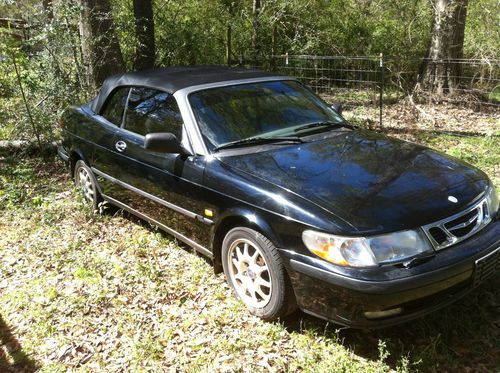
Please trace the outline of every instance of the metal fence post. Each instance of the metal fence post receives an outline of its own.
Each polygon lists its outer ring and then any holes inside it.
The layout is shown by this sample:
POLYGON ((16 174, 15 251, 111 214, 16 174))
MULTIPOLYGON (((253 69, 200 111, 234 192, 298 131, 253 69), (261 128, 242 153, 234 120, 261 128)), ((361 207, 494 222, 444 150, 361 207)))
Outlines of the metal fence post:
POLYGON ((382 127, 382 121, 383 101, 384 80, 384 66, 383 53, 380 53, 379 60, 380 75, 379 104, 379 123, 381 129, 382 127))

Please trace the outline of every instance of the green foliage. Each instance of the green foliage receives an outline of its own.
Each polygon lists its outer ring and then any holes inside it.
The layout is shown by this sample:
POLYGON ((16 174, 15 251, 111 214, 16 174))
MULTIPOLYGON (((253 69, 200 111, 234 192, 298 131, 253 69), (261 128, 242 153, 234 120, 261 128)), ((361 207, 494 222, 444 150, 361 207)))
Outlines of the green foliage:
POLYGON ((62 2, 56 9, 55 18, 51 21, 46 20, 38 4, 31 5, 27 2, 20 7, 26 12, 18 15, 17 10, 12 10, 12 16, 30 20, 29 28, 24 31, 14 27, 0 28, 0 57, 0 103, 4 109, 1 114, 6 116, 3 128, 0 132, 1 138, 32 139, 36 131, 44 141, 53 141, 55 136, 55 124, 62 110, 71 103, 83 101, 88 91, 83 72, 83 64, 80 52, 77 23, 79 9, 71 3, 62 2), (27 108, 21 100, 21 89, 23 89, 29 107, 27 108), (31 37, 22 39, 13 36, 28 33, 31 37), (14 62, 17 64, 19 75, 17 80, 14 62), (31 113, 34 124, 31 123, 27 110, 31 113))
POLYGON ((500 27, 497 26, 500 24, 500 2, 496 0, 480 0, 478 1, 470 1, 468 7, 468 12, 465 35, 464 50, 465 56, 471 58, 486 59, 490 58, 497 59, 500 54, 500 27))
MULTIPOLYGON (((227 31, 231 31, 231 60, 235 62, 276 54, 351 55, 377 55, 381 53, 388 57, 387 65, 398 86, 410 87, 414 84, 421 58, 425 55, 430 37, 432 17, 432 5, 426 0, 383 1, 339 0, 263 0, 257 23, 257 46, 252 46, 253 21, 252 0, 235 1, 231 0, 159 0, 154 2, 154 12, 157 66, 195 64, 223 64, 226 60, 227 31)), ((0 4, 1 16, 27 21, 25 29, 0 27, 0 138, 32 139, 37 131, 45 142, 57 138, 55 124, 60 113, 68 104, 86 101, 92 97, 88 73, 88 63, 83 56, 79 31, 80 3, 76 0, 52 2, 54 17, 50 18, 42 6, 42 2, 33 0, 2 0, 0 4), (20 87, 13 65, 14 57, 19 66, 21 85, 25 90, 29 107, 25 107, 20 98, 20 87), (30 123, 28 109, 32 114, 35 125, 30 123)), ((499 54, 499 3, 495 0, 476 0, 469 4, 465 42, 465 57, 494 58, 499 54)), ((113 15, 126 67, 132 69, 135 44, 135 27, 132 0, 111 0, 113 15)), ((488 77, 489 72, 486 64, 480 74, 488 77)))

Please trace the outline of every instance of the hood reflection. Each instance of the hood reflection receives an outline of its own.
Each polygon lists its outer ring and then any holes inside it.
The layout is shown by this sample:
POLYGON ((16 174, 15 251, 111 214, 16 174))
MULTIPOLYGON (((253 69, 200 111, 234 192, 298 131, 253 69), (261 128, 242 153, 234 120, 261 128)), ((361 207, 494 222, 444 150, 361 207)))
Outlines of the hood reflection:
MULTIPOLYGON (((452 214, 462 209, 486 189, 487 179, 482 172, 464 163, 424 147, 371 132, 359 130, 330 136, 304 144, 272 148, 260 152, 221 157, 224 163, 256 176, 298 195, 350 222, 361 230, 376 231, 412 228, 452 214), (448 199, 449 194, 455 196, 460 203, 451 203, 448 199)), ((270 198, 279 198, 285 206, 287 199, 273 194, 270 198)))

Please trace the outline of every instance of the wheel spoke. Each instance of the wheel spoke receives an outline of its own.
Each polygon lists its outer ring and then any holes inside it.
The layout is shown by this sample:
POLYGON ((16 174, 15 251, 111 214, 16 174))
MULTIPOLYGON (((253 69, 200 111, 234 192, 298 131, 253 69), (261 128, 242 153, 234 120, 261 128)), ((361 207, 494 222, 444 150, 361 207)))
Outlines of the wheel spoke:
POLYGON ((250 257, 249 256, 249 254, 248 247, 249 247, 248 243, 245 243, 244 246, 243 256, 246 258, 250 257))
POLYGON ((250 292, 250 297, 257 303, 260 301, 257 298, 256 293, 256 289, 253 287, 249 287, 248 290, 249 294, 250 292))
POLYGON ((252 254, 250 258, 250 262, 254 265, 256 265, 257 262, 257 258, 258 260, 260 253, 259 255, 259 251, 255 250, 253 254, 252 254))
POLYGON ((263 279, 264 278, 259 277, 255 282, 258 287, 262 287, 271 288, 271 282, 263 279))
POLYGON ((268 270, 268 267, 264 265, 265 266, 257 265, 253 265, 251 268, 254 273, 260 277, 260 275, 264 272, 268 270))
POLYGON ((255 291, 258 295, 259 294, 262 299, 265 300, 269 297, 270 297, 270 294, 265 294, 258 286, 255 291))
POLYGON ((240 281, 241 282, 241 286, 242 286, 246 288, 246 286, 244 286, 246 279, 244 278, 243 277, 240 273, 238 273, 234 275, 234 278, 240 281))
POLYGON ((243 255, 244 257, 242 250, 241 252, 241 248, 238 244, 236 247, 236 254, 239 262, 241 262, 243 258, 243 255))

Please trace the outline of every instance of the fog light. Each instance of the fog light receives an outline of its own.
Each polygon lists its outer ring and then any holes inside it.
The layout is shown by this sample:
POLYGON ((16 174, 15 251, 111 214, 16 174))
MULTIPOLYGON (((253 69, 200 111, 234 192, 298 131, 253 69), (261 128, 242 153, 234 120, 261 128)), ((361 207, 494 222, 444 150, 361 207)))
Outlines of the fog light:
POLYGON ((392 316, 394 316, 402 313, 403 309, 401 308, 393 308, 395 309, 391 309, 382 311, 374 311, 364 312, 365 317, 368 319, 375 319, 387 317, 392 316))

